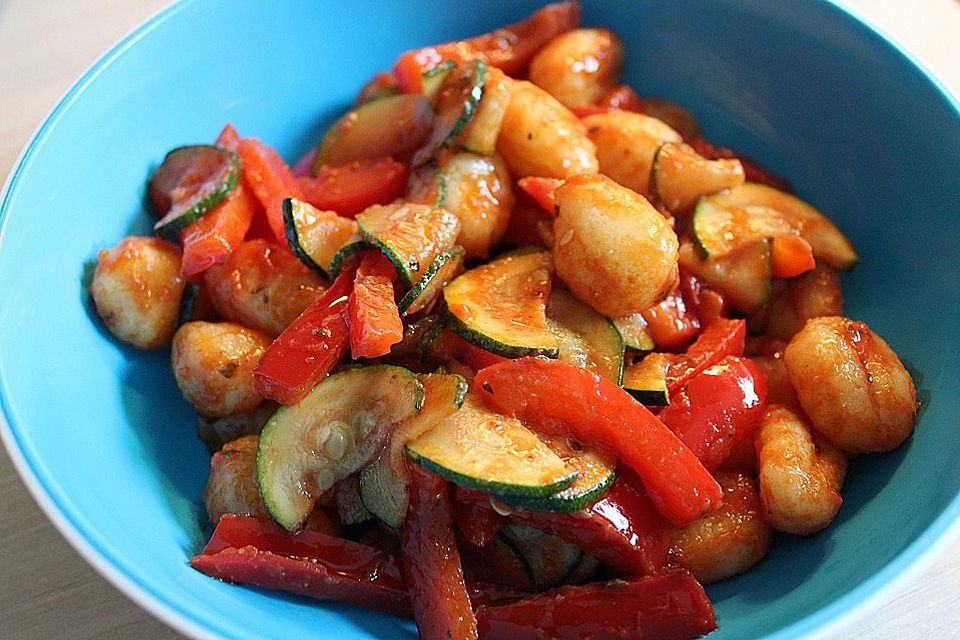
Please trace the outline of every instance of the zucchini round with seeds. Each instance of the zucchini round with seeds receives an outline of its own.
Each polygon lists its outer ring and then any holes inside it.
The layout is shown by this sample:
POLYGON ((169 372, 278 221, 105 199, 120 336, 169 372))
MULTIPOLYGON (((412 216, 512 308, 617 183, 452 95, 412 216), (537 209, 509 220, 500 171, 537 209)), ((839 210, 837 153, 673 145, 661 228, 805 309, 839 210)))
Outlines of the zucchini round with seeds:
POLYGON ((559 345, 558 359, 573 365, 588 369, 605 377, 619 385, 622 377, 624 360, 624 342, 616 326, 607 318, 581 302, 568 291, 556 288, 552 290, 546 312, 548 324, 556 337, 559 345))
POLYGON ((405 295, 398 304, 398 309, 403 317, 409 316, 431 307, 441 295, 443 288, 447 284, 462 271, 464 250, 458 246, 451 249, 440 253, 405 295))
POLYGON ((444 295, 450 328, 464 339, 486 350, 508 358, 530 355, 541 355, 556 358, 560 352, 556 337, 546 322, 546 306, 551 284, 551 262, 549 253, 540 251, 528 251, 506 255, 463 273, 444 288, 444 295))
POLYGON ((429 101, 422 94, 403 94, 389 96, 361 104, 340 117, 328 130, 318 145, 312 169, 315 176, 323 165, 339 166, 359 159, 373 158, 404 153, 420 147, 429 137, 434 126, 434 116, 429 101))
POLYGON ((305 202, 296 199, 288 198, 281 203, 287 241, 295 256, 308 267, 328 279, 331 279, 331 265, 341 249, 359 239, 356 222, 330 211, 322 211, 305 202))
POLYGON ((763 206, 747 205, 743 207, 721 207, 709 198, 699 201, 691 217, 690 237, 704 258, 721 257, 731 254, 748 245, 756 243, 763 239, 789 235, 800 235, 800 221, 792 220, 774 209, 763 206))
POLYGON ((577 473, 517 419, 489 411, 479 397, 468 393, 461 408, 432 429, 406 445, 406 452, 415 461, 452 482, 499 496, 508 495, 532 497, 544 497, 563 490, 575 481, 577 473))
POLYGON ((854 266, 859 258, 851 242, 833 222, 814 207, 794 196, 763 184, 748 182, 727 192, 715 194, 706 199, 718 209, 756 207, 765 207, 778 211, 789 224, 799 227, 799 235, 811 245, 815 257, 838 269, 848 269, 854 266))
POLYGON ((667 382, 667 371, 672 357, 668 354, 652 353, 647 355, 640 361, 626 368, 624 372, 623 383, 622 387, 642 404, 649 406, 669 406, 669 396, 667 382))
POLYGON ((424 388, 424 404, 420 412, 397 424, 390 436, 389 442, 378 457, 359 472, 360 496, 366 508, 388 526, 399 528, 405 518, 409 500, 409 478, 405 465, 404 446, 457 411, 463 403, 469 386, 461 376, 445 374, 426 374, 417 376, 424 388))
POLYGON ((679 259, 680 266, 699 279, 723 293, 732 306, 745 313, 750 314, 761 308, 769 298, 772 284, 772 267, 769 240, 764 238, 731 254, 714 258, 702 259, 691 241, 685 241, 680 244, 679 259))
POLYGON ((393 425, 406 419, 420 410, 423 402, 423 387, 412 372, 397 366, 377 365, 348 369, 324 379, 297 404, 279 408, 264 426, 257 451, 257 469, 260 491, 267 509, 278 524, 290 531, 297 529, 311 512, 318 496, 365 464, 382 447, 393 425))
POLYGON ((148 186, 149 199, 161 218, 154 226, 155 232, 164 237, 175 237, 177 232, 194 222, 221 203, 238 186, 240 179, 240 158, 234 151, 214 145, 188 145, 171 150, 151 177, 148 186))
POLYGON ((416 152, 411 163, 415 166, 419 166, 436 159, 439 149, 457 144, 462 133, 475 114, 483 96, 487 72, 487 64, 478 58, 446 73, 440 87, 433 99, 433 110, 436 115, 432 133, 424 146, 416 152))
POLYGON ((616 470, 617 460, 615 456, 595 448, 589 448, 574 444, 566 436, 547 436, 540 433, 539 438, 569 466, 577 471, 577 478, 571 486, 555 494, 542 498, 519 498, 511 496, 504 496, 498 499, 508 505, 529 511, 552 512, 573 512, 583 509, 600 499, 612 485, 616 478, 616 470))
POLYGON ((363 239, 380 249, 392 262, 405 285, 412 286, 433 262, 440 253, 453 247, 461 227, 459 219, 444 208, 408 203, 387 205, 373 205, 357 215, 356 220, 363 239))

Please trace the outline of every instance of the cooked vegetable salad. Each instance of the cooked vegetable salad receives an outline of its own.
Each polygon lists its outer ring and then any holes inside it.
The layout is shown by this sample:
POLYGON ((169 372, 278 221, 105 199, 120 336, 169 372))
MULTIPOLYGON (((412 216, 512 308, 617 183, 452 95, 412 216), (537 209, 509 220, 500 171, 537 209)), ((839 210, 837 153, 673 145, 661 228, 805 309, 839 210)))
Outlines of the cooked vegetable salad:
POLYGON ((127 238, 101 253, 89 288, 98 313, 117 339, 144 349, 170 348, 173 376, 198 418, 198 434, 213 452, 204 500, 214 533, 192 567, 215 578, 370 607, 415 619, 421 638, 693 638, 712 632, 717 623, 702 584, 727 579, 764 560, 776 531, 805 536, 824 530, 837 514, 849 457, 894 449, 913 432, 918 400, 911 377, 890 347, 864 323, 844 316, 839 273, 857 264, 857 251, 833 221, 794 194, 785 180, 701 136, 695 116, 678 104, 641 96, 620 81, 625 46, 610 29, 580 27, 578 4, 561 1, 486 35, 405 52, 360 88, 355 103, 292 168, 269 146, 226 125, 215 140, 170 150, 147 184, 157 235, 127 238))

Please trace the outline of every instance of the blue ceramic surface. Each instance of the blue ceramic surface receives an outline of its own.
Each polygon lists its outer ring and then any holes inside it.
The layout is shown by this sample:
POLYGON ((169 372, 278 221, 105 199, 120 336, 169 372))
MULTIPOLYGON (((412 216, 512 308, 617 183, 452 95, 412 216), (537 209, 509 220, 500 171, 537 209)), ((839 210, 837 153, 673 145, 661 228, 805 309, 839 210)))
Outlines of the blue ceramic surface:
MULTIPOLYGON (((205 542, 202 500, 208 457, 195 435, 195 419, 173 383, 166 352, 141 353, 115 343, 98 324, 85 292, 86 271, 99 250, 151 227, 142 206, 144 179, 172 146, 212 140, 225 122, 274 145, 291 161, 307 150, 370 74, 387 67, 402 49, 473 34, 517 19, 536 6, 532 1, 477 2, 468 16, 441 1, 184 1, 159 15, 115 47, 78 82, 41 127, 7 185, 0 211, 0 394, 9 430, 5 437, 43 505, 85 555, 127 592, 169 622, 193 634, 230 638, 413 638, 413 625, 373 612, 225 585, 192 571, 185 563, 205 542)), ((960 358, 960 258, 957 205, 960 200, 960 112, 939 87, 891 44, 832 4, 803 0, 790 3, 718 0, 712 2, 604 0, 585 4, 584 24, 613 27, 627 43, 626 80, 642 95, 658 95, 683 103, 698 115, 707 138, 743 151, 793 181, 800 194, 833 217, 860 250, 861 264, 844 278, 848 315, 868 322, 912 367, 927 401, 915 437, 895 453, 856 460, 851 467, 842 511, 829 531, 809 539, 779 539, 769 559, 748 575, 711 588, 721 629, 712 638, 799 638, 850 612, 857 603, 904 572, 960 516, 959 397, 955 389, 960 358)))

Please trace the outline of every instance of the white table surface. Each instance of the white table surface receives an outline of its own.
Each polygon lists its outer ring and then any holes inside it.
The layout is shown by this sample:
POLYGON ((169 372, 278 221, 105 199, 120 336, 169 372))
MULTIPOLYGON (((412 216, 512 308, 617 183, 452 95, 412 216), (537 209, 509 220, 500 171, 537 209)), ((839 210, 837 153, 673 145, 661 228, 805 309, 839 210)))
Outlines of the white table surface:
MULTIPOLYGON (((0 453, 0 639, 99 638, 175 639, 181 636, 137 607, 88 566, 47 521, 26 490, 4 451, 0 453)), ((165 0, 0 0, 0 176, 5 176, 34 129, 72 82, 110 45, 165 4, 165 0)), ((960 541, 955 541, 939 552, 931 565, 886 596, 873 611, 850 628, 830 632, 829 639, 876 640, 960 638, 960 541)), ((960 96, 960 1, 956 0, 848 0, 847 5, 902 43, 944 82, 954 94, 960 96)))

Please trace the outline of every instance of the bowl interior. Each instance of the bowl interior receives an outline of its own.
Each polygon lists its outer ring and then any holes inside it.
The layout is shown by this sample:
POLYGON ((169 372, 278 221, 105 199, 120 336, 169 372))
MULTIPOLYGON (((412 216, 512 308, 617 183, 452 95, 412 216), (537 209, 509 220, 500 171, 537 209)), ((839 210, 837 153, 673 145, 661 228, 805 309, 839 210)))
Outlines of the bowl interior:
MULTIPOLYGON (((307 150, 370 74, 389 66, 402 49, 481 32, 515 20, 536 7, 536 1, 481 2, 469 13, 451 11, 445 2, 384 3, 377 0, 311 3, 210 0, 176 4, 126 39, 81 79, 40 130, 11 179, 0 212, 0 393, 12 445, 68 528, 152 609, 179 627, 231 638, 310 637, 414 637, 413 625, 373 612, 222 584, 192 571, 186 563, 208 536, 201 501, 209 457, 195 435, 195 419, 173 383, 166 352, 142 353, 117 344, 101 329, 84 288, 97 252, 131 233, 148 234, 151 225, 142 205, 144 181, 169 148, 211 140, 226 122, 277 147, 291 161, 307 150)), ((642 95, 664 96, 692 108, 709 140, 737 148, 790 179, 800 194, 831 216, 859 248, 862 263, 844 277, 848 316, 865 320, 911 365, 926 401, 916 436, 899 451, 853 461, 840 515, 828 531, 809 539, 779 538, 771 557, 750 574, 710 588, 721 628, 712 638, 796 638, 837 617, 901 572, 956 519, 960 510, 960 458, 954 455, 960 399, 952 390, 960 354, 960 285, 955 203, 960 201, 960 114, 948 98, 893 46, 831 4, 804 0, 786 6, 740 1, 609 0, 585 3, 583 24, 613 27, 628 45, 625 79, 642 95)))

